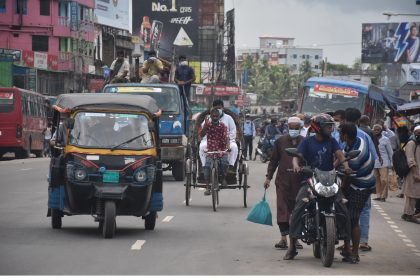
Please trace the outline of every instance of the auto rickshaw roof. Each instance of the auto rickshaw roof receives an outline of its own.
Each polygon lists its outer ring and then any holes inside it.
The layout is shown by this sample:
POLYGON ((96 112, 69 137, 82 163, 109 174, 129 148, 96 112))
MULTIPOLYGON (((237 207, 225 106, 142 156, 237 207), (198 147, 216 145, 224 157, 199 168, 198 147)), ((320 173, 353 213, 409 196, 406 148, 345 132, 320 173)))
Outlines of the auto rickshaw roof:
POLYGON ((58 98, 55 105, 61 109, 73 111, 79 109, 85 108, 94 109, 111 109, 134 110, 138 109, 145 110, 151 113, 157 113, 159 109, 156 103, 155 99, 149 96, 129 95, 124 95, 88 93, 73 93, 69 94, 61 94, 58 98))

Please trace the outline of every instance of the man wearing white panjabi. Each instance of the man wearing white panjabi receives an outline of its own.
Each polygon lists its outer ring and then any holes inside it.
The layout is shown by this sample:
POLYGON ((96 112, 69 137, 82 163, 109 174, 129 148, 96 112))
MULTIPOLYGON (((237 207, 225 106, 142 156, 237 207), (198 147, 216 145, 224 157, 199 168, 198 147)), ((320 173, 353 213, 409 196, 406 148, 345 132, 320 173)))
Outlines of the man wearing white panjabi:
MULTIPOLYGON (((236 126, 234 121, 232 117, 224 113, 223 112, 224 105, 222 100, 213 100, 213 107, 222 111, 221 114, 220 121, 224 123, 227 127, 229 136, 230 144, 230 151, 228 154, 228 160, 229 166, 227 172, 232 174, 236 172, 234 166, 238 153, 238 147, 236 143, 236 126)), ((208 137, 204 136, 200 143, 199 154, 202 166, 205 166, 206 160, 206 155, 205 151, 207 148, 207 138, 208 137)))

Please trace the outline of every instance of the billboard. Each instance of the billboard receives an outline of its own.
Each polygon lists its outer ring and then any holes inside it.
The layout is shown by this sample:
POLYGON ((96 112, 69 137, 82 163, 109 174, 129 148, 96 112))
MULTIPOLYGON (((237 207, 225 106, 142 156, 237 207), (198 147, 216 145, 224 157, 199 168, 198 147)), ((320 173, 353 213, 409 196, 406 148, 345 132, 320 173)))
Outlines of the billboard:
POLYGON ((403 22, 399 23, 368 23, 362 24, 362 63, 413 63, 420 62, 420 40, 418 32, 419 30, 420 22, 403 22))
POLYGON ((132 6, 132 31, 134 36, 140 36, 144 44, 146 51, 153 49, 159 52, 159 56, 166 57, 171 57, 175 48, 176 54, 184 54, 188 56, 198 56, 198 1, 194 0, 156 0, 152 1, 144 0, 133 1, 132 6))
MULTIPOLYGON (((95 14, 97 18, 99 24, 114 27, 119 29, 126 30, 130 31, 129 10, 129 0, 96 0, 95 14)), ((132 2, 137 2, 136 0, 132 2)))

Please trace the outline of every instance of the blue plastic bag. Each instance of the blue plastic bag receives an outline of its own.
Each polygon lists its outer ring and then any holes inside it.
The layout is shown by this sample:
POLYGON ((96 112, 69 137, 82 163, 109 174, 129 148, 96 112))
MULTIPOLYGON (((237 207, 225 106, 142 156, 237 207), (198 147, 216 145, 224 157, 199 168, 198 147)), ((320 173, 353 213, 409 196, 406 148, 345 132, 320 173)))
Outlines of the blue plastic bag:
POLYGON ((266 190, 265 188, 264 195, 261 201, 255 205, 249 214, 247 218, 248 221, 260 224, 273 226, 272 225, 272 214, 269 205, 266 200, 266 190))

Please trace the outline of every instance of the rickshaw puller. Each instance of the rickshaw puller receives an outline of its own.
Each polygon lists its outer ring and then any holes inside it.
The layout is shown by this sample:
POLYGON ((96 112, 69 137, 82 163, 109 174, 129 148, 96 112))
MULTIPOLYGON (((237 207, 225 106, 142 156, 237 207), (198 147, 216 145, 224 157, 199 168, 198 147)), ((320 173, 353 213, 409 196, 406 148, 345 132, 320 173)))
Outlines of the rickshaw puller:
MULTIPOLYGON (((229 141, 227 128, 225 124, 220 121, 220 114, 218 109, 213 108, 210 113, 211 123, 209 120, 205 120, 205 123, 202 132, 202 136, 207 135, 207 145, 208 151, 223 151, 229 149, 229 141)), ((206 182, 206 188, 205 195, 209 195, 211 194, 209 185, 210 181, 210 162, 205 161, 203 165, 204 175, 206 182)), ((222 164, 222 172, 225 176, 225 165, 222 164)), ((225 154, 219 154, 218 157, 223 157, 225 154)))

